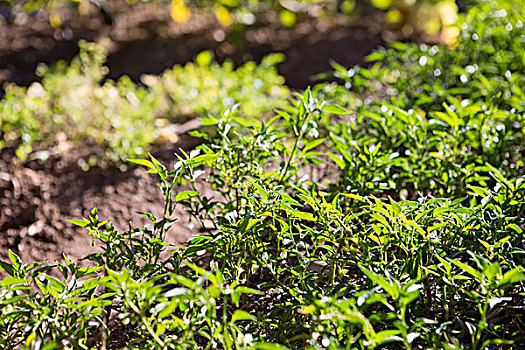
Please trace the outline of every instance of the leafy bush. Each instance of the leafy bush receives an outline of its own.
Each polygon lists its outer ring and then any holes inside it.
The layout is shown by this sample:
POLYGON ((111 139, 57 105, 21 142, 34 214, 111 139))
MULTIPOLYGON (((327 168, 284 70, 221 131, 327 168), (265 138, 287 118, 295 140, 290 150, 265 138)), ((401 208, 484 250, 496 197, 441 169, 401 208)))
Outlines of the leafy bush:
MULTIPOLYGON (((297 95, 271 119, 238 117, 236 105, 219 114, 203 118, 201 129, 192 133, 207 141, 189 154, 182 153, 174 167, 169 169, 154 158, 129 160, 146 168, 157 177, 166 202, 161 218, 143 212, 152 225, 120 232, 107 222, 99 220, 95 209, 87 219, 69 221, 86 229, 101 245, 101 252, 87 257, 90 267, 80 267, 65 258, 65 263, 24 265, 11 251, 11 261, 0 264, 7 277, 0 282, 2 347, 90 349, 104 347, 116 332, 127 332, 129 341, 121 346, 136 349, 234 348, 239 349, 310 349, 419 348, 448 349, 523 348, 525 344, 523 301, 525 297, 524 240, 525 185, 521 155, 523 151, 523 114, 517 112, 515 90, 510 87, 510 95, 491 101, 482 94, 463 105, 449 89, 444 101, 416 104, 421 97, 407 93, 385 102, 385 81, 375 81, 362 69, 362 85, 377 86, 375 99, 354 113, 323 99, 333 86, 318 86, 319 96, 309 90, 297 95), (188 212, 188 223, 205 231, 176 250, 165 241, 166 233, 177 219, 174 214, 180 205, 188 212), (204 182, 216 191, 213 198, 198 192, 204 182)), ((338 90, 337 101, 360 101, 363 96, 338 90)), ((492 65, 492 56, 486 56, 478 65, 492 65)), ((372 71, 390 71, 377 65, 372 71)), ((522 55, 523 48, 517 46, 515 55, 522 55)))
POLYGON ((153 85, 151 89, 138 86, 125 76, 116 81, 103 78, 108 69, 103 65, 107 55, 102 47, 93 43, 80 42, 80 54, 68 65, 62 61, 52 67, 39 66, 38 73, 42 79, 42 83, 34 83, 27 89, 12 84, 7 86, 5 98, 0 102, 0 147, 17 147, 17 156, 25 161, 35 144, 52 145, 67 142, 77 143, 88 141, 105 148, 104 161, 121 162, 127 158, 146 154, 151 144, 159 140, 163 127, 169 123, 200 114, 216 113, 229 104, 242 102, 251 110, 245 112, 263 114, 283 104, 288 93, 287 89, 281 86, 285 81, 277 72, 275 66, 283 58, 276 54, 265 58, 261 66, 251 62, 235 71, 231 63, 221 66, 212 63, 208 53, 199 54, 200 65, 189 64, 184 67, 177 66, 159 78, 149 76, 147 80, 153 85), (204 89, 205 84, 218 89, 204 89), (207 57, 206 65, 201 63, 207 57), (167 85, 162 87, 161 81, 167 85))
POLYGON ((505 176, 523 176, 523 164, 519 156, 523 150, 523 86, 525 82, 522 35, 523 12, 521 3, 488 1, 478 8, 474 8, 461 18, 460 24, 463 29, 457 47, 434 46, 394 43, 392 49, 375 52, 368 57, 373 61, 380 60, 369 69, 358 67, 348 69, 336 64, 334 76, 342 80, 344 85, 335 83, 318 85, 315 89, 320 96, 352 109, 358 108, 359 112, 334 128, 325 129, 319 132, 343 150, 341 158, 330 155, 345 175, 336 186, 345 191, 352 189, 359 193, 371 193, 401 189, 401 198, 407 198, 409 192, 442 196, 460 196, 465 194, 465 186, 474 169, 488 162, 505 176))
MULTIPOLYGON (((55 265, 64 275, 63 281, 52 278, 38 264, 26 268, 11 252, 12 262, 1 265, 10 276, 2 281, 4 301, 3 323, 9 344, 25 344, 32 349, 47 343, 49 347, 90 348, 94 335, 105 332, 111 312, 128 327, 131 348, 189 348, 197 345, 212 348, 280 348, 277 343, 292 348, 360 348, 382 346, 393 342, 401 347, 483 348, 491 344, 524 344, 523 321, 519 317, 524 293, 525 271, 523 267, 523 217, 525 188, 523 178, 506 178, 490 165, 476 167, 465 183, 463 196, 448 198, 419 197, 417 201, 399 201, 386 197, 332 190, 304 174, 310 164, 329 162, 319 152, 324 140, 309 140, 317 123, 327 116, 346 112, 342 108, 319 101, 309 91, 267 123, 237 118, 234 111, 217 118, 205 118, 202 125, 213 128, 209 133, 197 132, 209 142, 181 158, 171 171, 154 159, 131 161, 145 166, 158 177, 166 205, 162 218, 146 214, 153 226, 119 233, 108 222, 100 222, 94 210, 88 219, 70 221, 85 228, 103 245, 102 253, 91 255, 92 267, 80 268, 67 260, 65 265, 55 265), (184 249, 174 250, 163 240, 173 221, 176 206, 185 206, 193 222, 212 229, 188 242, 184 249), (197 190, 200 181, 208 181, 219 193, 216 199, 203 196, 197 190), (31 292, 34 283, 42 292, 31 292), (197 266, 209 266, 210 273, 197 266)), ((342 149, 331 150, 339 157, 342 149)))
MULTIPOLYGON (((344 82, 344 87, 324 86, 330 94, 337 92, 344 99, 349 99, 347 90, 357 93, 369 92, 403 108, 420 108, 425 111, 442 109, 442 103, 457 106, 460 101, 462 106, 483 101, 488 109, 495 106, 501 109, 520 111, 525 109, 523 86, 525 82, 524 23, 525 3, 505 0, 483 0, 466 14, 461 14, 457 26, 448 28, 446 44, 437 45, 393 43, 390 49, 382 49, 368 56, 368 61, 376 63, 369 69, 355 67, 350 69, 334 64, 335 69, 334 76, 344 82)), ((353 100, 353 103, 362 104, 366 102, 353 100)))
POLYGON ((159 96, 168 95, 170 103, 168 108, 170 115, 179 116, 195 114, 203 116, 210 114, 215 115, 237 103, 241 104, 240 110, 242 115, 254 118, 265 114, 275 108, 283 106, 283 100, 289 96, 288 90, 284 85, 284 78, 278 75, 276 65, 284 60, 284 54, 271 54, 265 57, 258 66, 255 62, 249 62, 243 66, 235 69, 232 62, 227 61, 221 66, 213 61, 212 52, 204 51, 197 56, 195 63, 189 63, 182 67, 178 65, 158 76, 149 75, 142 78, 143 82, 148 86, 154 95, 159 96))

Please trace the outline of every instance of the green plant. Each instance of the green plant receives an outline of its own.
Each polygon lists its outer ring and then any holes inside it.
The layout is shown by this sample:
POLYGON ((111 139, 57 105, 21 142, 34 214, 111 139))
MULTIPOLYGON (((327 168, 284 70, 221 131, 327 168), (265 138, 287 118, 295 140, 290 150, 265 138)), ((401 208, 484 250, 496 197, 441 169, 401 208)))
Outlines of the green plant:
MULTIPOLYGON (((23 162, 32 153, 34 145, 57 146, 58 151, 71 148, 86 142, 100 146, 102 151, 98 158, 94 156, 84 162, 84 167, 107 163, 121 165, 126 158, 145 155, 152 145, 166 136, 173 136, 166 133, 168 124, 186 118, 209 113, 216 113, 232 104, 242 102, 250 109, 243 109, 248 115, 263 114, 283 104, 289 92, 283 85, 284 79, 277 73, 275 65, 282 60, 282 55, 271 55, 265 58, 260 66, 250 62, 236 70, 230 62, 222 66, 211 63, 212 58, 207 51, 197 56, 197 64, 188 63, 184 68, 178 66, 159 77, 149 76, 145 77, 151 88, 139 87, 127 77, 114 81, 107 79, 102 82, 107 70, 104 65, 106 53, 102 46, 92 43, 80 42, 80 52, 70 65, 60 62, 51 67, 39 66, 37 73, 42 77, 42 83, 34 83, 27 89, 11 84, 6 87, 6 94, 0 103, 0 147, 16 147, 16 154, 23 162), (204 89, 204 84, 218 89, 204 89)), ((45 158, 49 153, 48 149, 31 156, 45 158)))
POLYGON ((243 116, 254 118, 270 112, 277 107, 282 107, 289 94, 288 90, 284 85, 284 78, 278 75, 276 65, 284 60, 284 54, 272 54, 265 57, 258 66, 255 62, 249 62, 243 66, 235 69, 232 62, 227 61, 222 65, 213 62, 213 54, 209 51, 205 51, 198 54, 194 63, 189 63, 184 66, 176 66, 159 76, 146 75, 141 79, 155 96, 168 95, 169 99, 167 111, 171 116, 216 115, 235 104, 241 104, 240 111, 243 116))
MULTIPOLYGON (((187 349, 196 347, 230 349, 363 349, 367 348, 482 349, 493 347, 522 348, 525 344, 523 301, 525 296, 524 241, 525 182, 521 157, 523 150, 523 114, 518 110, 520 93, 511 88, 509 97, 488 99, 480 95, 466 105, 455 99, 455 91, 446 90, 443 101, 421 103, 408 91, 399 98, 382 99, 386 86, 373 75, 390 70, 377 64, 369 70, 362 70, 352 83, 376 87, 376 96, 356 111, 330 102, 324 85, 295 96, 270 119, 238 116, 239 105, 202 119, 201 128, 191 133, 205 142, 190 153, 181 152, 174 167, 166 167, 153 157, 129 160, 158 178, 165 204, 162 216, 142 213, 153 225, 121 232, 98 218, 95 208, 86 219, 69 221, 87 229, 102 251, 87 257, 88 267, 81 267, 65 258, 65 263, 24 265, 12 251, 9 262, 0 262, 6 277, 0 281, 0 302, 3 308, 0 325, 1 347, 89 349, 105 347, 118 330, 130 333, 125 346, 134 349, 187 349), (187 222, 202 233, 177 249, 165 241, 179 207, 187 209, 187 222), (198 191, 204 182, 215 191, 212 197, 198 191)), ((348 94, 338 87, 337 102, 362 101, 362 95, 348 94)), ((523 48, 517 46, 515 55, 522 55, 523 48)), ((428 76, 422 67, 419 78, 428 76)))
POLYGON ((370 69, 359 67, 348 69, 336 64, 334 75, 345 84, 320 84, 313 89, 320 97, 358 111, 349 116, 344 123, 337 123, 320 131, 323 136, 328 136, 342 156, 328 154, 342 171, 344 180, 333 185, 342 190, 363 193, 389 192, 401 188, 401 198, 409 198, 408 193, 447 196, 462 196, 465 191, 465 182, 475 167, 487 163, 497 168, 507 177, 523 176, 523 166, 519 155, 522 151, 523 103, 523 82, 521 29, 524 18, 518 4, 502 1, 486 1, 460 18, 460 25, 463 29, 457 48, 447 49, 444 45, 434 46, 394 43, 390 50, 381 50, 370 55, 368 60, 377 61, 370 69), (498 51, 498 58, 489 53, 498 51))
MULTIPOLYGON (((25 345, 31 348, 42 346, 87 349, 107 341, 120 328, 109 328, 110 315, 116 314, 131 335, 127 346, 134 348, 280 348, 320 348, 377 347, 392 342, 403 348, 431 347, 444 348, 486 347, 490 344, 523 344, 521 310, 525 279, 523 267, 523 213, 525 188, 522 178, 508 178, 490 164, 473 167, 448 198, 421 197, 399 202, 385 196, 339 190, 337 186, 324 186, 304 170, 312 164, 330 164, 331 159, 342 159, 341 148, 332 149, 333 157, 324 158, 319 151, 327 140, 311 140, 321 119, 347 113, 343 108, 320 101, 308 90, 268 122, 238 118, 234 108, 218 117, 203 120, 204 129, 195 133, 208 139, 199 149, 182 155, 172 171, 154 159, 131 161, 147 167, 157 177, 166 202, 163 217, 143 214, 153 222, 153 229, 132 229, 121 233, 97 217, 95 209, 88 219, 70 221, 89 230, 96 242, 102 242, 102 252, 87 257, 92 265, 81 268, 66 259, 66 264, 26 266, 11 252, 11 263, 2 263, 2 268, 9 276, 0 282, 4 310, 2 328, 9 346, 25 345), (174 250, 164 241, 177 206, 185 206, 191 218, 207 231, 187 243, 185 247, 174 250), (220 197, 203 197, 198 190, 200 181, 210 182, 220 197), (58 280, 47 273, 57 268, 63 278, 58 280), (198 266, 209 266, 210 272, 198 266)), ((374 157, 375 150, 361 151, 363 158, 374 157)), ((440 138, 442 145, 451 142, 451 138, 440 138)))
MULTIPOLYGON (((444 44, 438 45, 393 43, 389 49, 381 49, 368 56, 367 60, 374 63, 370 69, 355 67, 348 69, 334 63, 335 70, 333 76, 344 81, 344 88, 329 87, 328 91, 335 90, 345 99, 345 89, 359 94, 365 91, 371 92, 382 100, 393 103, 402 108, 420 108, 426 112, 441 109, 443 102, 461 109, 481 101, 487 109, 496 108, 521 112, 524 108, 523 84, 525 79, 524 75, 523 24, 525 20, 523 3, 505 0, 484 0, 459 17, 458 24, 450 29, 450 33, 444 44)), ((361 98, 354 102, 357 106, 370 104, 370 99, 361 98)))

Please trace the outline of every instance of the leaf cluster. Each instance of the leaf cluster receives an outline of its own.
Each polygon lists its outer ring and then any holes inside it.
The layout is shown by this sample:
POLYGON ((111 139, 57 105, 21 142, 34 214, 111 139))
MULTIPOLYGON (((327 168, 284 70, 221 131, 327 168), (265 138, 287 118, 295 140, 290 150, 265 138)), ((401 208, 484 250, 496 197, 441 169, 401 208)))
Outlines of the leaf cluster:
POLYGON ((37 72, 42 79, 41 83, 33 83, 28 89, 11 84, 6 86, 6 94, 0 102, 0 147, 15 147, 17 156, 23 161, 29 156, 43 158, 49 155, 47 151, 31 154, 35 146, 55 146, 59 149, 73 147, 81 143, 90 143, 100 146, 104 151, 100 157, 86 160, 86 167, 99 163, 122 164, 126 158, 146 155, 152 144, 174 136, 167 132, 169 124, 209 113, 217 113, 222 108, 238 103, 246 105, 242 112, 249 116, 265 114, 275 108, 283 105, 288 94, 287 88, 283 86, 284 80, 277 72, 276 66, 283 58, 277 54, 266 57, 260 65, 250 62, 236 70, 229 61, 222 66, 212 62, 213 58, 208 51, 198 55, 195 63, 188 63, 185 67, 177 66, 161 75, 144 77, 146 87, 136 84, 125 76, 116 81, 104 78, 108 71, 104 65, 106 53, 103 47, 94 43, 80 42, 80 52, 70 65, 60 62, 51 67, 39 66, 37 72))
MULTIPOLYGON (((89 267, 81 267, 68 260, 48 267, 41 263, 25 266, 14 253, 0 266, 8 276, 0 282, 0 301, 4 309, 0 330, 5 347, 84 349, 104 347, 115 333, 111 321, 119 320, 131 334, 124 347, 135 349, 350 349, 399 348, 449 349, 522 348, 525 344, 523 309, 525 293, 524 246, 525 183, 523 162, 523 117, 520 93, 512 81, 502 84, 507 69, 520 85, 524 73, 514 61, 503 61, 504 71, 474 76, 465 97, 448 85, 442 101, 438 94, 426 99, 422 92, 399 89, 399 95, 389 95, 388 90, 410 84, 409 78, 387 83, 373 74, 392 74, 399 68, 377 65, 369 69, 362 68, 339 86, 323 85, 296 95, 269 120, 238 116, 238 105, 202 119, 202 127, 192 134, 207 141, 189 154, 182 152, 170 169, 154 158, 129 160, 156 176, 165 200, 162 218, 143 212, 152 225, 121 232, 98 218, 95 209, 88 218, 71 222, 86 228, 101 246, 101 252, 88 257, 89 267), (173 225, 178 207, 188 211, 187 225, 203 233, 176 249, 166 242, 166 233, 173 225), (484 77, 510 92, 495 97, 482 94, 484 77), (365 91, 348 91, 348 85, 377 88, 374 95, 366 96, 365 91), (200 192, 203 183, 215 190, 213 197, 200 192), (357 109, 347 101, 362 102, 357 109)), ((497 15, 484 17, 475 8, 465 16, 467 27, 495 26, 486 33, 496 50, 503 53, 515 37, 495 35, 497 26, 506 26, 501 6, 497 15)), ((417 62, 414 76, 435 85, 434 67, 417 62)), ((493 67, 493 55, 480 56, 478 67, 493 67)), ((454 81, 454 69, 443 70, 443 81, 454 81)), ((406 52, 416 48, 391 52, 401 62, 406 52)), ((461 44, 454 49, 459 56, 469 53, 461 44)), ((515 58, 523 54, 523 46, 513 46, 515 58)), ((342 74, 344 68, 336 67, 336 74, 342 74)))

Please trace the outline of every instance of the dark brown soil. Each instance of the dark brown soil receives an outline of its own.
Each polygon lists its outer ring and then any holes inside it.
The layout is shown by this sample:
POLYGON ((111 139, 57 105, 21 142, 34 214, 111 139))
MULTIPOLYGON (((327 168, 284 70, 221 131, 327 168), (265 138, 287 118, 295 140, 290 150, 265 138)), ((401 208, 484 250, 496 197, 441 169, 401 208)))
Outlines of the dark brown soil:
MULTIPOLYGON (((247 29, 244 35, 236 40, 236 33, 219 26, 213 16, 193 15, 190 21, 184 24, 176 24, 169 17, 166 7, 138 5, 131 10, 114 15, 110 21, 94 9, 83 18, 74 18, 65 12, 63 29, 53 29, 45 16, 8 18, 0 27, 0 83, 8 81, 25 85, 39 78, 33 73, 39 62, 52 63, 59 59, 70 60, 78 51, 77 43, 81 39, 110 42, 109 77, 113 79, 125 74, 138 81, 143 73, 159 73, 175 64, 189 62, 200 50, 213 49, 219 61, 230 58, 239 63, 253 59, 257 60, 271 52, 278 51, 286 53, 287 61, 279 67, 290 87, 300 89, 310 84, 312 75, 329 70, 331 59, 347 66, 362 63, 363 57, 382 42, 377 18, 368 16, 359 21, 341 17, 305 21, 292 29, 283 28, 276 18, 266 18, 266 24, 247 29)), ((156 215, 162 215, 163 201, 154 177, 137 167, 124 173, 116 169, 91 168, 88 172, 82 170, 78 161, 97 151, 89 145, 85 145, 64 154, 51 157, 44 164, 34 161, 21 165, 14 165, 14 153, 8 149, 0 150, 0 259, 6 259, 8 248, 21 255, 25 262, 48 259, 60 259, 63 252, 73 259, 79 259, 95 250, 86 231, 64 222, 68 219, 85 217, 97 205, 101 219, 109 219, 120 231, 132 226, 138 227, 148 222, 135 211, 150 212, 156 215)), ((173 151, 180 147, 191 149, 197 142, 187 136, 181 144, 163 146, 164 150, 158 155, 166 161, 173 161, 173 151)), ((170 241, 176 244, 186 241, 193 233, 181 221, 171 231, 170 241)))
MULTIPOLYGON (((2 150, 0 154, 0 245, 0 259, 7 259, 8 248, 20 255, 25 262, 60 259, 63 253, 76 260, 82 258, 96 250, 87 231, 66 222, 69 219, 87 217, 95 205, 101 220, 109 220, 119 230, 123 231, 131 227, 143 227, 149 221, 135 212, 139 211, 151 213, 157 217, 162 217, 164 203, 154 175, 147 174, 145 169, 138 167, 125 172, 115 169, 90 168, 87 172, 81 169, 78 159, 87 158, 94 153, 93 148, 86 144, 72 152, 51 158, 44 163, 33 161, 23 165, 15 165, 12 161, 14 156, 10 150, 2 150)), ((174 225, 168 238, 171 243, 177 245, 186 241, 194 234, 184 223, 187 219, 185 213, 181 210, 176 213, 182 220, 174 225)), ((167 164, 173 164, 174 154, 178 147, 184 148, 188 151, 197 145, 199 141, 190 137, 186 137, 178 144, 163 144, 164 151, 156 155, 167 164)))

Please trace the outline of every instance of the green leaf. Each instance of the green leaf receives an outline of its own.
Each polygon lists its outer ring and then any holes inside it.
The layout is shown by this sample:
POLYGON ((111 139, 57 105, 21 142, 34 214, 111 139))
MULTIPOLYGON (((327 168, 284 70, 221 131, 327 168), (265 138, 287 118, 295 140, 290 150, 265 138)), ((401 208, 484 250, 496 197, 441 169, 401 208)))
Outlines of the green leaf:
POLYGON ((255 188, 260 195, 261 195, 263 200, 265 200, 265 201, 269 199, 269 195, 267 191, 264 189, 258 184, 254 182, 252 182, 253 187, 255 187, 255 188))
POLYGON ((293 211, 292 213, 292 217, 295 218, 297 218, 303 220, 312 221, 316 221, 316 217, 312 214, 307 212, 293 211))
POLYGON ((209 153, 211 154, 206 154, 200 155, 195 157, 191 160, 193 165, 196 166, 204 164, 210 166, 214 163, 212 162, 220 155, 217 153, 209 153))
POLYGON ((402 213, 402 209, 400 205, 390 197, 389 196, 389 200, 392 207, 393 212, 395 216, 398 216, 402 213))
POLYGON ((439 256, 439 254, 436 254, 435 256, 443 265, 448 275, 450 275, 452 266, 451 265, 451 264, 444 259, 439 256))
MULTIPOLYGON (((409 45, 405 43, 397 42, 393 42, 390 46, 394 49, 400 51, 406 51, 409 47, 409 45)), ((391 0, 374 0, 374 1, 378 2, 380 1, 386 4, 386 3, 390 3, 393 1, 391 0)))
POLYGON ((347 320, 352 323, 361 325, 363 332, 364 332, 367 339, 371 339, 376 336, 374 335, 376 334, 370 321, 367 317, 360 312, 356 310, 351 310, 347 311, 347 320))
POLYGON ((519 282, 525 281, 525 273, 521 267, 517 267, 519 268, 516 268, 506 272, 503 276, 502 280, 498 283, 498 288, 500 288, 508 284, 515 284, 519 282))
POLYGON ((321 139, 315 140, 307 143, 303 149, 302 152, 303 154, 309 151, 310 150, 315 148, 323 143, 326 139, 327 138, 323 138, 321 139))
POLYGON ((518 225, 514 224, 511 223, 511 224, 506 225, 506 229, 509 230, 507 229, 512 229, 518 233, 520 233, 520 235, 523 231, 518 225))
POLYGON ((388 281, 379 275, 369 270, 359 263, 358 266, 361 270, 368 278, 381 287, 395 300, 397 300, 399 296, 399 288, 394 284, 389 283, 388 281))
POLYGON ((247 231, 251 229, 254 225, 261 221, 261 219, 249 219, 248 222, 247 227, 246 225, 245 231, 247 231))
POLYGON ((383 344, 388 342, 399 341, 403 341, 403 338, 398 336, 401 332, 400 330, 386 330, 378 332, 375 336, 374 341, 378 344, 383 344))
POLYGON ((127 159, 127 161, 131 163, 145 166, 151 169, 155 169, 155 167, 153 163, 147 160, 143 159, 127 159))
POLYGON ((489 195, 490 193, 491 192, 486 189, 481 187, 475 186, 473 186, 469 185, 468 188, 473 191, 476 195, 478 195, 482 197, 485 197, 489 195))
POLYGON ((483 274, 477 270, 470 266, 455 259, 450 259, 451 262, 455 265, 471 275, 477 279, 478 281, 482 281, 483 279, 483 274))
POLYGON ((324 112, 337 115, 344 115, 349 114, 349 111, 345 109, 342 107, 336 105, 326 104, 321 108, 323 112, 324 112))
POLYGON ((21 258, 10 249, 9 248, 8 253, 9 257, 11 261, 17 270, 19 269, 22 264, 22 262, 21 258))
POLYGON ((8 275, 13 276, 16 272, 15 268, 10 264, 6 262, 2 261, 0 261, 0 269, 6 272, 8 275))
POLYGON ((161 319, 166 317, 170 315, 174 312, 178 305, 178 303, 176 299, 172 300, 164 306, 164 307, 159 313, 157 316, 157 318, 161 319))
POLYGON ((264 293, 258 290, 243 286, 240 286, 235 289, 235 292, 246 294, 263 295, 264 295, 264 293))
POLYGON ((49 275, 43 275, 45 279, 51 283, 51 285, 54 289, 56 291, 59 293, 61 293, 64 291, 65 287, 64 283, 63 283, 57 279, 49 275))
POLYGON ((365 61, 367 62, 382 61, 387 57, 385 52, 379 51, 375 51, 377 52, 374 52, 365 57, 365 61))
POLYGON ((20 284, 25 284, 28 280, 21 278, 9 276, 4 278, 0 281, 0 286, 3 287, 5 287, 20 284))
POLYGON ((183 191, 176 194, 176 202, 180 202, 197 196, 199 195, 199 192, 197 191, 183 191))
POLYGON ((355 200, 362 202, 365 202, 365 197, 360 196, 355 194, 342 194, 343 196, 354 199, 355 200))
POLYGON ((71 219, 65 221, 67 222, 80 227, 85 227, 89 226, 90 222, 86 219, 71 219))
POLYGON ((301 206, 301 204, 297 201, 284 192, 281 192, 280 194, 283 199, 283 203, 288 204, 295 206, 301 206))
POLYGON ((335 155, 331 153, 327 153, 328 157, 329 157, 338 165, 341 170, 344 170, 346 166, 346 164, 344 160, 335 155))
POLYGON ((419 225, 415 222, 412 220, 408 220, 407 219, 406 224, 412 227, 418 231, 421 236, 426 237, 426 232, 422 229, 420 225, 419 225))
POLYGON ((237 321, 248 320, 256 321, 256 317, 253 316, 247 312, 242 310, 236 310, 233 314, 230 322, 233 323, 237 321))

